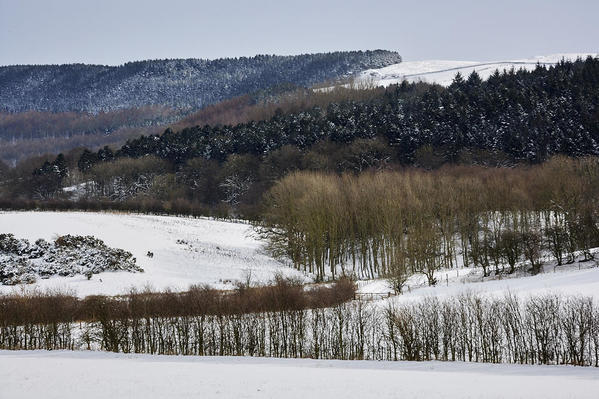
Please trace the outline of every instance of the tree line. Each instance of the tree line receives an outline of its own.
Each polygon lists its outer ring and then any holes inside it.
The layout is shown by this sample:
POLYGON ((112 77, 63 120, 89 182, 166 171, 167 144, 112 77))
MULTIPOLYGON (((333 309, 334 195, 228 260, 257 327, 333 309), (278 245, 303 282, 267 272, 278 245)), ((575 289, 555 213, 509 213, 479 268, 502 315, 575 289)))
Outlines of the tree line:
POLYGON ((560 265, 594 258, 591 248, 599 246, 599 160, 595 157, 574 159, 558 157, 540 165, 517 168, 493 168, 454 166, 431 171, 413 169, 336 175, 310 172, 295 172, 277 182, 267 195, 260 232, 267 241, 273 254, 292 260, 295 268, 316 274, 321 279, 343 275, 361 278, 389 277, 398 293, 410 274, 424 274, 431 286, 436 283, 435 272, 441 268, 451 268, 461 266, 482 268, 484 276, 513 273, 521 266, 535 274, 541 271, 544 258, 551 255, 560 265))
POLYGON ((0 333, 0 346, 7 345, 22 349, 32 349, 44 345, 42 337, 35 338, 35 343, 31 340, 24 341, 16 339, 17 327, 22 326, 28 331, 45 331, 46 338, 53 342, 62 342, 59 333, 66 324, 77 322, 97 322, 107 324, 126 319, 138 319, 236 315, 264 312, 273 312, 296 311, 334 306, 354 298, 356 288, 353 282, 346 279, 337 281, 333 285, 306 287, 298 280, 276 276, 273 282, 262 286, 252 286, 249 280, 236 283, 236 288, 231 291, 216 290, 208 286, 193 285, 185 292, 139 290, 133 289, 127 294, 114 297, 99 295, 88 296, 82 299, 66 292, 56 291, 41 292, 35 291, 0 295, 0 325, 4 329, 0 333))
POLYGON ((3 321, 0 325, 0 349, 87 349, 131 353, 184 355, 281 357, 327 359, 409 360, 414 361, 432 360, 527 364, 566 364, 582 366, 599 366, 599 309, 591 297, 547 295, 521 299, 513 295, 494 297, 465 294, 444 299, 430 297, 407 303, 383 305, 357 300, 325 308, 291 309, 254 313, 225 313, 170 316, 151 315, 133 318, 111 314, 115 318, 105 319, 99 312, 93 319, 80 323, 69 321, 28 323, 3 321))
POLYGON ((362 100, 378 96, 383 89, 376 89, 365 86, 346 88, 342 86, 326 91, 315 91, 291 85, 285 85, 255 92, 206 106, 194 113, 160 106, 148 106, 137 108, 122 109, 94 114, 81 112, 48 112, 30 111, 19 113, 0 113, 0 161, 14 166, 30 157, 48 154, 64 153, 77 148, 87 148, 94 151, 106 147, 119 148, 129 139, 162 133, 167 127, 177 131, 193 126, 216 125, 230 125, 270 119, 277 113, 295 113, 318 106, 323 107, 330 103, 351 99, 362 100))
MULTIPOLYGON (((104 147, 96 151, 78 149, 64 154, 69 175, 61 178, 48 170, 44 173, 34 173, 45 161, 52 163, 57 157, 43 157, 22 162, 0 182, 0 187, 5 203, 24 204, 32 200, 52 203, 68 197, 61 188, 85 182, 84 201, 114 202, 113 208, 138 205, 139 209, 185 210, 260 219, 262 211, 262 196, 275 182, 291 172, 300 170, 358 174, 367 170, 395 169, 412 165, 425 169, 434 169, 446 164, 475 165, 509 167, 539 163, 558 153, 578 157, 598 154, 599 59, 588 58, 574 62, 563 62, 549 68, 539 66, 535 71, 507 71, 495 74, 483 82, 475 73, 466 79, 458 76, 448 88, 422 83, 404 83, 383 89, 349 90, 305 96, 297 91, 288 102, 267 102, 255 107, 244 102, 232 102, 224 107, 243 110, 241 118, 255 118, 260 120, 231 125, 215 124, 166 131, 160 135, 143 136, 129 141, 119 149, 104 147)), ((185 124, 200 120, 213 121, 220 107, 190 117, 185 124)))
POLYGON ((220 101, 283 84, 307 87, 329 80, 340 79, 367 69, 383 67, 401 62, 399 53, 382 50, 368 51, 347 51, 286 56, 267 55, 209 60, 203 59, 167 59, 130 62, 117 66, 75 64, 61 65, 17 65, 0 67, 0 110, 10 112, 20 112, 32 110, 55 112, 88 112, 92 113, 151 105, 160 105, 181 110, 195 110, 220 101))
POLYGON ((504 154, 509 160, 539 162, 556 153, 574 156, 597 154, 597 115, 599 76, 599 59, 590 58, 573 62, 562 62, 550 68, 539 66, 534 71, 498 71, 484 82, 474 71, 466 80, 458 74, 449 88, 421 83, 392 85, 375 98, 330 103, 324 108, 317 106, 299 113, 279 114, 266 121, 244 123, 232 126, 200 126, 184 129, 177 133, 169 131, 159 136, 142 137, 128 142, 117 152, 117 156, 134 157, 155 155, 178 165, 198 156, 223 162, 232 154, 250 154, 261 156, 289 144, 304 151, 320 141, 348 144, 359 138, 366 139, 379 138, 394 149, 395 157, 402 164, 413 163, 419 149, 431 145, 435 156, 446 162, 452 162, 468 156, 468 152, 481 150, 504 154))

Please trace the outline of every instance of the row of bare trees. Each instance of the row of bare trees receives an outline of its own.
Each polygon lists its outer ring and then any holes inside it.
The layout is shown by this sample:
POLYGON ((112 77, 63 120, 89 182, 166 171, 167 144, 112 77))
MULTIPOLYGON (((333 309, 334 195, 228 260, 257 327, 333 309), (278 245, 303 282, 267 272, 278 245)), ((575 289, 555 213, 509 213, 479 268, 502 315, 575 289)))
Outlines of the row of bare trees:
POLYGON ((406 278, 415 272, 426 275, 431 285, 435 283, 434 272, 440 268, 451 268, 461 265, 482 267, 486 276, 492 273, 513 273, 518 266, 524 264, 535 274, 541 270, 543 257, 551 254, 559 264, 573 262, 581 250, 585 261, 592 257, 591 248, 599 245, 599 162, 598 158, 572 159, 559 157, 541 165, 515 168, 490 168, 453 166, 431 171, 413 169, 338 175, 306 172, 294 173, 279 181, 268 193, 263 225, 260 229, 274 254, 290 258, 296 268, 311 272, 322 278, 350 275, 368 278, 386 276, 393 278, 399 291, 406 278))
POLYGON ((0 347, 6 349, 94 349, 131 353, 225 356, 255 356, 332 359, 431 360, 531 364, 567 364, 599 367, 599 308, 591 297, 563 297, 556 295, 536 296, 523 300, 511 295, 495 298, 467 294, 441 300, 433 296, 415 302, 384 306, 379 303, 353 301, 326 308, 318 307, 311 309, 290 308, 252 313, 223 312, 173 316, 156 314, 133 318, 115 314, 108 318, 99 315, 83 323, 63 322, 18 324, 1 324, 0 329, 0 347))
POLYGON ((64 322, 144 318, 155 317, 166 317, 252 313, 274 311, 299 310, 332 306, 353 299, 355 291, 354 283, 346 279, 341 279, 333 284, 305 287, 300 280, 277 276, 271 284, 263 286, 252 286, 246 282, 239 282, 234 291, 223 291, 214 289, 209 286, 191 286, 189 290, 184 292, 161 291, 159 292, 133 290, 129 294, 114 297, 99 295, 89 296, 83 299, 63 292, 42 292, 35 290, 29 292, 0 295, 0 325, 54 324, 64 322))

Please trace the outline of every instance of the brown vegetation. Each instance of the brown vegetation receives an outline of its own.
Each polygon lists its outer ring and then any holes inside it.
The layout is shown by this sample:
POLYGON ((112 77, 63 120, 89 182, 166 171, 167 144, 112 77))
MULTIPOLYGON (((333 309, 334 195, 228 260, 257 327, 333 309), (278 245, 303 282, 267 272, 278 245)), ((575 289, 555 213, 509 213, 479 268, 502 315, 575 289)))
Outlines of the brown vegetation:
MULTIPOLYGON (((294 303, 292 289, 278 287, 272 293, 279 303, 266 311, 257 313, 241 313, 243 305, 230 312, 228 306, 216 312, 204 310, 212 307, 216 298, 229 302, 226 298, 204 290, 190 292, 197 304, 208 304, 200 314, 190 315, 183 311, 175 311, 183 304, 176 294, 163 295, 158 303, 148 296, 135 296, 122 301, 88 298, 85 305, 94 312, 89 322, 73 323, 76 319, 60 321, 44 316, 54 314, 56 308, 75 314, 71 297, 58 296, 46 297, 44 301, 22 298, 17 311, 7 319, 4 306, 0 312, 0 349, 96 349, 129 353, 228 356, 306 357, 324 359, 431 360, 531 364, 567 364, 599 367, 599 310, 591 297, 537 296, 522 300, 510 295, 503 298, 463 295, 442 300, 435 297, 385 308, 362 301, 340 303, 328 308, 307 309, 294 303)), ((348 286, 340 292, 354 292, 348 286)))
POLYGON ((143 134, 158 134, 164 131, 166 122, 177 117, 178 112, 170 108, 159 106, 147 106, 139 108, 133 108, 93 114, 77 112, 64 112, 58 113, 31 111, 20 113, 0 113, 0 159, 12 164, 30 157, 51 153, 55 154, 68 151, 74 148, 83 147, 94 149, 109 145, 120 146, 128 139, 138 137, 143 134))
POLYGON ((293 173, 279 181, 269 192, 262 231, 275 255, 284 255, 293 260, 296 268, 315 273, 321 278, 339 275, 356 275, 360 277, 391 276, 399 289, 406 274, 423 273, 431 284, 435 284, 434 272, 438 269, 455 267, 460 257, 465 266, 482 266, 485 277, 491 273, 513 273, 518 262, 528 260, 533 274, 540 271, 542 251, 551 252, 559 264, 574 262, 576 251, 582 251, 586 260, 593 258, 589 249, 599 245, 599 160, 592 158, 574 160, 558 157, 542 165, 515 168, 447 167, 434 171, 424 171, 416 169, 338 175, 304 172, 293 173))
POLYGON ((270 119, 277 113, 295 113, 317 106, 325 108, 329 103, 352 100, 365 100, 380 96, 384 89, 364 87, 351 89, 340 87, 327 91, 314 91, 307 89, 300 89, 280 94, 277 98, 257 101, 248 95, 238 97, 205 107, 198 111, 181 118, 179 111, 164 106, 150 106, 112 111, 95 114, 76 112, 63 112, 57 113, 33 111, 18 113, 0 113, 0 160, 12 164, 30 157, 66 152, 75 148, 87 148, 93 150, 106 146, 119 147, 129 139, 162 133, 167 128, 178 131, 188 127, 210 125, 229 125, 270 119), (174 119, 178 121, 169 124, 174 119))
POLYGON ((287 114, 300 112, 316 107, 325 108, 331 103, 346 101, 363 101, 379 97, 384 93, 386 89, 365 86, 345 88, 341 86, 325 90, 300 89, 286 92, 275 97, 264 100, 255 100, 249 95, 241 96, 212 105, 206 107, 184 118, 180 121, 171 125, 172 130, 177 131, 187 127, 209 125, 234 125, 247 122, 267 120, 279 113, 287 114))
POLYGON ((355 285, 349 280, 340 280, 330 286, 319 286, 306 288, 298 281, 277 277, 272 285, 254 287, 240 282, 234 291, 224 291, 213 289, 207 286, 193 286, 186 292, 158 292, 133 290, 128 294, 115 297, 103 296, 89 296, 83 299, 65 293, 57 292, 42 293, 38 292, 0 295, 0 326, 33 324, 45 324, 65 322, 88 322, 100 320, 133 319, 156 317, 166 317, 240 314, 262 312, 285 311, 330 307, 353 299, 355 292, 355 285))

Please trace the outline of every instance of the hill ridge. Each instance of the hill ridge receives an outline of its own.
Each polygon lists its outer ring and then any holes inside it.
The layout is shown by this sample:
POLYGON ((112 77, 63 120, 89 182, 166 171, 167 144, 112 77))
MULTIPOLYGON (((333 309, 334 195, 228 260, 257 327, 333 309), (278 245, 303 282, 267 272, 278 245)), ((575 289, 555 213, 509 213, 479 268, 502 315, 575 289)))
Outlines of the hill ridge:
POLYGON ((175 59, 134 61, 117 66, 78 64, 48 65, 20 65, 0 67, 0 111, 17 112, 32 110, 57 112, 74 111, 96 112, 151 105, 161 105, 192 110, 230 98, 287 83, 302 86, 309 86, 325 81, 334 80, 352 75, 367 69, 378 68, 402 62, 399 53, 383 50, 371 50, 308 54, 289 56, 258 55, 253 57, 227 58, 213 60, 193 59, 175 59))

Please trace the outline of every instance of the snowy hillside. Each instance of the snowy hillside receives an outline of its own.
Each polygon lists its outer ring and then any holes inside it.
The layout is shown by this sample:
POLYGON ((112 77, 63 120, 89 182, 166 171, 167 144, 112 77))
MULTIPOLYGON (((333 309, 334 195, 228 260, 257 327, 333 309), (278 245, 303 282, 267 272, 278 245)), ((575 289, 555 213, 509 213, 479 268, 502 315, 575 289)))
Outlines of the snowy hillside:
MULTIPOLYGON (((512 276, 482 278, 481 270, 477 268, 463 268, 437 271, 436 277, 439 281, 437 286, 429 287, 423 275, 414 275, 409 278, 402 294, 394 297, 390 300, 398 303, 419 300, 426 297, 436 296, 440 298, 445 298, 470 293, 495 297, 503 297, 508 293, 523 297, 548 294, 577 295, 589 296, 599 300, 599 267, 595 261, 577 263, 555 267, 555 261, 547 260, 543 272, 535 276, 522 271, 512 276)), ((358 291, 364 298, 385 298, 388 294, 393 292, 385 279, 358 282, 358 291)))
POLYGON ((266 359, 262 358, 131 355, 96 352, 28 351, 0 351, 0 379, 3 383, 0 397, 16 399, 41 397, 66 399, 120 397, 133 399, 142 398, 182 398, 201 397, 238 398, 407 398, 446 399, 469 398, 586 399, 596 398, 599 390, 599 369, 567 366, 539 366, 480 364, 453 362, 382 362, 297 359, 266 359))
MULTIPOLYGON (((275 397, 296 398, 312 397, 379 398, 407 397, 412 398, 595 398, 599 387, 599 368, 591 367, 469 363, 460 361, 385 362, 350 360, 329 360, 228 357, 170 356, 81 351, 0 351, 0 398, 26 398, 42 396, 50 398, 98 398, 107 396, 137 398, 156 397, 183 398, 195 396, 233 398, 275 397)), ((63 212, 0 212, 0 231, 31 240, 37 238, 51 239, 60 233, 93 235, 105 241, 107 245, 130 250, 146 273, 107 272, 96 275, 89 281, 84 277, 55 277, 40 281, 37 286, 44 288, 69 288, 81 295, 97 293, 118 294, 133 286, 141 288, 148 283, 155 288, 184 289, 192 283, 209 283, 219 287, 231 287, 231 280, 242 279, 249 269, 256 281, 271 279, 275 273, 303 276, 265 254, 262 242, 253 235, 251 226, 246 224, 180 217, 101 213, 63 212), (147 250, 155 253, 152 258, 146 256, 147 250)), ((390 301, 400 304, 433 296, 450 297, 467 292, 500 297, 510 293, 523 297, 553 293, 599 297, 599 268, 594 260, 557 267, 547 258, 544 272, 534 277, 522 270, 501 279, 483 278, 477 268, 462 268, 439 271, 436 276, 440 284, 427 288, 424 276, 417 275, 410 277, 404 294, 375 301, 375 309, 385 309, 390 301)), ((389 291, 386 280, 359 281, 359 295, 380 294, 389 291)), ((373 348, 383 348, 383 341, 375 339, 373 348)), ((15 287, 0 286, 0 292, 10 291, 15 287)))
POLYGON ((446 86, 452 82, 455 76, 459 72, 466 77, 475 71, 480 75, 482 79, 486 79, 497 70, 501 71, 513 69, 519 69, 534 70, 538 64, 551 66, 563 59, 571 61, 589 56, 597 57, 598 53, 566 53, 546 56, 539 56, 527 59, 488 62, 470 61, 429 60, 425 61, 408 61, 378 69, 370 69, 360 73, 357 80, 359 82, 371 83, 378 86, 386 86, 393 84, 400 83, 404 80, 411 82, 421 82, 435 83, 446 86))
MULTIPOLYGON (((50 240, 64 234, 91 235, 102 240, 110 247, 123 249, 132 253, 145 273, 106 272, 95 275, 88 281, 85 276, 65 277, 53 277, 39 281, 34 285, 43 288, 63 288, 74 290, 81 296, 96 294, 122 294, 133 286, 141 288, 147 285, 155 289, 171 288, 177 290, 185 290, 192 284, 209 284, 217 288, 231 288, 236 280, 244 279, 249 272, 254 282, 264 282, 273 278, 276 273, 304 277, 301 273, 289 268, 264 253, 262 243, 254 237, 252 226, 245 224, 179 217, 122 214, 69 212, 0 212, 0 232, 13 234, 17 237, 34 241, 40 238, 50 240), (148 250, 154 254, 152 258, 147 256, 148 250)), ((10 292, 14 287, 0 285, 0 292, 10 292)))
POLYGON ((79 64, 51 65, 22 65, 0 66, 0 111, 21 112, 29 110, 58 112, 79 111, 95 113, 103 111, 159 104, 178 109, 196 109, 230 98, 272 88, 284 84, 307 86, 352 75, 367 68, 378 68, 400 62, 402 57, 397 53, 383 50, 368 51, 354 51, 284 56, 258 55, 254 57, 227 58, 214 60, 194 59, 176 59, 137 61, 118 66, 79 64))
MULTIPOLYGON (((232 288, 235 281, 244 280, 249 272, 253 282, 264 282, 271 279, 278 273, 299 277, 308 282, 312 279, 268 255, 264 248, 264 243, 257 238, 251 226, 247 224, 191 218, 129 214, 66 212, 1 212, 0 217, 0 233, 12 233, 16 237, 34 241, 40 238, 51 240, 63 234, 91 235, 100 239, 110 246, 131 252, 145 273, 106 272, 95 275, 89 280, 83 275, 42 279, 30 287, 71 289, 81 296, 96 294, 122 294, 132 287, 141 288, 166 289, 185 290, 192 284, 209 284, 217 288, 232 288), (153 253, 153 257, 147 257, 148 250, 153 253)), ((404 294, 393 300, 409 301, 431 295, 446 296, 456 295, 467 291, 497 296, 510 292, 524 296, 547 293, 578 294, 599 297, 599 269, 594 262, 577 263, 554 268, 554 262, 546 258, 545 272, 535 276, 523 272, 503 279, 483 278, 477 268, 461 268, 437 272, 438 286, 429 288, 423 275, 412 275, 406 284, 404 294)), ((360 294, 386 297, 391 290, 385 279, 358 282, 360 294)), ((0 286, 0 292, 9 292, 16 287, 0 286)))

